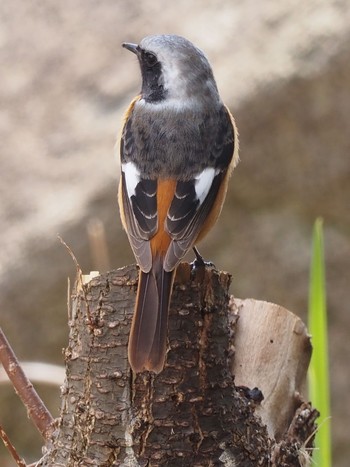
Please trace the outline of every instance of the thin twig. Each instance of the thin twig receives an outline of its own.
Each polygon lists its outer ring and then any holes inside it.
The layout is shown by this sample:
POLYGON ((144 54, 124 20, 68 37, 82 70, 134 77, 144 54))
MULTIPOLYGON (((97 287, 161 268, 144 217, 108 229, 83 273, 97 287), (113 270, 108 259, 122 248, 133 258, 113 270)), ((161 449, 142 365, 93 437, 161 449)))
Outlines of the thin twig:
POLYGON ((16 392, 21 399, 27 410, 28 415, 46 441, 52 434, 54 420, 53 418, 24 372, 8 341, 1 328, 0 329, 0 360, 6 372, 14 387, 16 392))
POLYGON ((57 236, 62 245, 65 247, 72 259, 75 265, 76 269, 77 276, 76 277, 76 282, 75 286, 76 290, 84 289, 83 288, 83 276, 81 268, 77 260, 77 259, 72 250, 59 234, 57 236))
POLYGON ((76 267, 78 275, 80 275, 81 277, 82 272, 79 264, 76 257, 73 252, 72 250, 59 234, 57 236, 62 245, 66 248, 74 263, 76 267))
POLYGON ((20 457, 12 443, 1 425, 0 426, 0 436, 5 446, 15 461, 18 467, 27 467, 25 461, 20 457))

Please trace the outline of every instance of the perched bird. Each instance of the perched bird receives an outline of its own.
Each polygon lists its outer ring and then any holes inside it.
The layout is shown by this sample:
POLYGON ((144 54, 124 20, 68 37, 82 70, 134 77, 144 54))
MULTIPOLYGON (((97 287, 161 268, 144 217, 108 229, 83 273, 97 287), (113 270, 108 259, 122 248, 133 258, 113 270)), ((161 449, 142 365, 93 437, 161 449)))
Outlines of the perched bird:
POLYGON ((227 190, 229 177, 238 160, 238 137, 233 117, 220 98, 211 67, 204 53, 185 38, 175 35, 155 35, 144 38, 139 44, 124 43, 123 47, 136 54, 141 69, 142 81, 141 93, 131 103, 126 113, 120 142, 121 174, 119 190, 119 203, 122 221, 140 270, 137 298, 130 334, 128 352, 130 365, 135 373, 147 370, 157 373, 162 371, 166 356, 168 311, 176 267, 184 256, 212 227, 220 214, 227 190))

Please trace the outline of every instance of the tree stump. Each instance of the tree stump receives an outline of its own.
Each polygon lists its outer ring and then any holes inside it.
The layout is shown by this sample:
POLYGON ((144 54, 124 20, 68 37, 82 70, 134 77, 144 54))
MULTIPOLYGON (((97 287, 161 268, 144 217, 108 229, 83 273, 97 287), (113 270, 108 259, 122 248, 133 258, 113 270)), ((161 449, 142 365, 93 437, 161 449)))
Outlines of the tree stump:
POLYGON ((44 466, 194 466, 303 466, 307 464, 318 414, 303 398, 302 393, 311 352, 310 340, 304 324, 291 313, 278 306, 252 300, 238 300, 229 296, 230 275, 208 267, 192 271, 186 262, 178 268, 172 299, 169 321, 167 361, 164 370, 157 376, 148 372, 132 375, 127 358, 127 342, 137 289, 138 274, 136 266, 130 266, 95 277, 86 282, 79 273, 71 300, 69 345, 65 351, 66 379, 62 392, 61 415, 52 438, 45 448, 45 455, 37 465, 44 466))

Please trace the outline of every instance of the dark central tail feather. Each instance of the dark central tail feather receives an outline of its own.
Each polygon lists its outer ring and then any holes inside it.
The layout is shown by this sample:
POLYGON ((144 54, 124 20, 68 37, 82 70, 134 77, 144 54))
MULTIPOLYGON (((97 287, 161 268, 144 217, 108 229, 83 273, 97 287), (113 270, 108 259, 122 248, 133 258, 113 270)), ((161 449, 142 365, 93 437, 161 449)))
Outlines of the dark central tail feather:
POLYGON ((164 271, 163 266, 161 266, 161 270, 157 281, 159 297, 158 319, 152 346, 149 356, 149 371, 150 369, 157 373, 161 372, 164 366, 166 354, 166 350, 168 329, 168 320, 169 308, 173 284, 173 280, 175 271, 169 271, 171 272, 164 271))
POLYGON ((151 271, 147 273, 140 270, 138 290, 134 314, 130 334, 128 351, 130 364, 134 372, 140 372, 144 370, 148 370, 157 373, 161 372, 165 363, 167 335, 168 312, 173 283, 174 271, 168 272, 163 270, 163 260, 155 258, 151 271))

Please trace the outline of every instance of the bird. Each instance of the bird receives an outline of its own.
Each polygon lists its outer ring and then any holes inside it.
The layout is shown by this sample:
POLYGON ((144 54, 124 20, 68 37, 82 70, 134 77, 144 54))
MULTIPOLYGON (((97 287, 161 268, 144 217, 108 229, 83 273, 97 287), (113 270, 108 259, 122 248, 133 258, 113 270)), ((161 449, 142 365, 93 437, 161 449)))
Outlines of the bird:
POLYGON ((159 374, 163 369, 166 362, 168 314, 176 268, 187 252, 193 248, 199 261, 204 262, 195 246, 207 233, 216 222, 224 202, 231 173, 238 162, 238 133, 234 119, 228 108, 221 100, 211 66, 204 52, 184 37, 166 34, 147 36, 138 44, 124 42, 122 46, 136 55, 140 67, 142 82, 140 93, 133 99, 124 116, 120 141, 120 164, 121 170, 118 197, 121 219, 139 268, 138 286, 128 345, 128 358, 133 373, 147 371, 159 374))

